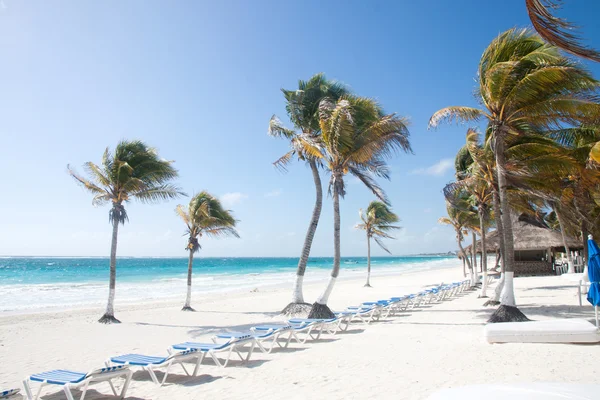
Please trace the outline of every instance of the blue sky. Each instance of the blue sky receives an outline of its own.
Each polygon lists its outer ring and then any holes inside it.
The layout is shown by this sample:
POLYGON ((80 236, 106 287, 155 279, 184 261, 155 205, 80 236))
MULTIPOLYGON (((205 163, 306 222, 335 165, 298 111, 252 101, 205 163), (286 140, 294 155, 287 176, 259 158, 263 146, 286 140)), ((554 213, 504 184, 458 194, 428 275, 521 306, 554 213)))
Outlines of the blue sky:
MULTIPOLYGON (((383 183, 404 228, 388 246, 395 255, 455 250, 454 232, 438 225, 437 219, 446 212, 441 188, 453 178, 452 158, 464 141, 465 126, 446 126, 427 132, 428 117, 439 108, 450 105, 477 105, 472 95, 478 59, 486 46, 500 31, 529 24, 523 0, 492 1, 470 0, 424 2, 402 1, 201 2, 197 1, 46 1, 0 0, 0 88, 0 165, 1 189, 0 255, 104 256, 109 254, 110 230, 107 207, 92 208, 91 197, 66 174, 66 165, 80 166, 87 161, 99 162, 103 150, 124 138, 139 138, 158 148, 162 157, 175 160, 181 176, 177 183, 189 194, 205 189, 223 199, 240 221, 241 239, 206 240, 201 253, 206 256, 298 256, 314 201, 311 173, 303 164, 294 164, 286 175, 275 170, 270 163, 287 151, 286 143, 266 136, 268 121, 273 113, 287 122, 281 88, 295 89, 298 80, 322 72, 349 85, 358 94, 378 99, 387 111, 410 117, 411 140, 415 155, 400 155, 391 161, 392 181, 383 183)), ((173 211, 176 204, 187 202, 183 199, 152 206, 133 203, 127 205, 130 221, 120 232, 118 254, 132 256, 185 256, 183 226, 173 211)), ((363 233, 354 230, 359 208, 367 206, 374 196, 350 177, 348 193, 342 204, 342 256, 357 256, 367 252, 363 233)), ((572 0, 561 14, 582 24, 588 40, 600 48, 600 28, 594 18, 600 13, 600 4, 572 0)), ((312 249, 315 256, 332 256, 332 204, 326 197, 320 226, 312 249)), ((593 64, 590 68, 598 77, 600 68, 593 64)))

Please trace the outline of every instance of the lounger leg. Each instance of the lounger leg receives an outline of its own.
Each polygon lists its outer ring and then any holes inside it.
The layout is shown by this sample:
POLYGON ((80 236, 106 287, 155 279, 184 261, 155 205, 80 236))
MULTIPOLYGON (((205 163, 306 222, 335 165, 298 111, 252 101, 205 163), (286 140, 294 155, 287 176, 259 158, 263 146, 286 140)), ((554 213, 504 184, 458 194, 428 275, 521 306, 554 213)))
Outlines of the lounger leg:
POLYGON ((70 386, 69 384, 65 384, 63 388, 63 389, 68 400, 74 400, 74 399, 70 390, 70 386))
POLYGON ((224 364, 220 362, 216 354, 217 353, 215 353, 211 351, 210 354, 212 358, 216 364, 218 366, 223 368, 226 367, 226 366, 228 359, 224 364))
POLYGON ((201 352, 197 359, 196 365, 193 372, 193 376, 197 376, 197 373, 205 355, 205 353, 203 352, 201 352))
POLYGON ((133 373, 133 371, 129 370, 126 376, 125 381, 125 382, 121 391, 120 398, 121 399, 123 399, 126 395, 127 390, 131 380, 133 373))
POLYGON ((144 369, 148 372, 152 380, 155 384, 160 385, 160 383, 151 365, 149 365, 145 367, 142 368, 144 369))
MULTIPOLYGON (((248 362, 251 357, 251 356, 256 345, 260 346, 260 344, 255 338, 252 342, 252 343, 246 358, 245 357, 245 362, 248 362)), ((271 348, 272 350, 272 347, 271 348)))
MULTIPOLYGON (((117 392, 112 382, 112 379, 108 381, 109 384, 114 395, 117 396, 118 396, 117 392)), ((84 394, 86 390, 87 392, 87 385, 88 387, 87 383, 84 391, 84 394)))
POLYGON ((39 387, 34 399, 36 400, 40 398, 39 397, 41 393, 42 389, 46 384, 45 380, 44 383, 43 381, 39 387))
POLYGON ((32 400, 34 399, 32 394, 31 389, 29 385, 29 378, 27 377, 22 381, 24 389, 26 393, 27 400, 32 400))
POLYGON ((191 376, 188 372, 184 364, 182 363, 184 362, 179 362, 179 363, 187 376, 191 376))
MULTIPOLYGON (((80 400, 84 400, 85 398, 85 396, 89 386, 89 379, 85 384, 82 391, 82 396, 81 394, 80 400)), ((115 396, 117 396, 117 394, 111 382, 109 381, 108 381, 115 396)))
MULTIPOLYGON (((166 381, 170 368, 172 365, 172 359, 171 362, 168 363, 166 368, 165 371, 162 381, 160 382, 160 386, 164 385, 164 384, 166 381)), ((187 376, 188 375, 187 371, 183 365, 183 364, 180 363, 180 364, 183 368, 187 376)))

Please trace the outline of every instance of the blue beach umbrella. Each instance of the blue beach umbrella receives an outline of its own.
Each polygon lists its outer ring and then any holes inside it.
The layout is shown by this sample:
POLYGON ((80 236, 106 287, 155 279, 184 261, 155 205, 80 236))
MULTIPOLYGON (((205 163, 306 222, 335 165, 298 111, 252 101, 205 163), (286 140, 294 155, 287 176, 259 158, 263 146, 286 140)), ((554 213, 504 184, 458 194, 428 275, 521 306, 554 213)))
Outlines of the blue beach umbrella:
POLYGON ((597 244, 590 234, 588 237, 588 275, 590 283, 590 287, 587 296, 587 300, 593 305, 595 309, 596 324, 598 328, 598 311, 597 307, 600 305, 600 249, 597 244))

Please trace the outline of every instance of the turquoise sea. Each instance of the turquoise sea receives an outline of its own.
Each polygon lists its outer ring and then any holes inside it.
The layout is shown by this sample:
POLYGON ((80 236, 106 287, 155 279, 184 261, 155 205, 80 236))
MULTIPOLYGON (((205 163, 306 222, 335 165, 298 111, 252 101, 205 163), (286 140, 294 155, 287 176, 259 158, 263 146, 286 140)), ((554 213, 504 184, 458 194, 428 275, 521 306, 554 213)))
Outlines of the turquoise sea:
MULTIPOLYGON (((57 308, 86 307, 104 304, 108 291, 108 258, 49 258, 12 257, 0 259, 0 291, 1 295, 0 312, 26 312, 57 308)), ((194 296, 211 293, 254 289, 263 286, 292 284, 298 259, 294 258, 205 258, 197 257, 194 263, 194 296)), ((187 258, 117 258, 117 303, 131 303, 171 298, 183 298, 185 294, 187 270, 187 258)), ((456 258, 439 256, 408 256, 404 257, 372 257, 372 272, 373 276, 457 266, 456 258)), ((310 258, 305 277, 306 282, 322 280, 327 276, 332 265, 332 258, 310 258)), ((340 278, 356 278, 366 274, 366 258, 342 258, 340 278)))

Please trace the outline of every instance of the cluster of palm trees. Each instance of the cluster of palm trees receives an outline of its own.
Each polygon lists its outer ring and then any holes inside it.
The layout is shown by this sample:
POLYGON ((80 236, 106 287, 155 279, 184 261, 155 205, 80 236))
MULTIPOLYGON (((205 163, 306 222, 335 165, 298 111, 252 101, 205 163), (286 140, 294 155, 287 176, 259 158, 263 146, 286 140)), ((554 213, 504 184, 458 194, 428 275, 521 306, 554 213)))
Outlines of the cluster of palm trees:
MULTIPOLYGON (((129 219, 124 204, 134 199, 146 203, 154 203, 164 200, 174 199, 186 194, 171 183, 179 175, 172 162, 160 158, 156 150, 140 141, 125 141, 120 141, 112 153, 108 147, 104 153, 100 165, 90 162, 83 164, 88 176, 84 177, 68 166, 69 173, 77 182, 94 195, 92 204, 96 206, 110 203, 109 221, 113 226, 110 259, 109 296, 105 313, 98 321, 102 323, 120 323, 114 314, 114 306, 116 282, 116 261, 118 230, 119 224, 123 224, 129 219)), ((192 197, 187 209, 183 205, 178 205, 176 211, 187 227, 188 243, 185 249, 189 252, 186 301, 183 310, 192 312, 191 301, 192 269, 193 256, 200 248, 199 238, 203 236, 216 237, 227 235, 239 236, 235 229, 236 221, 229 210, 225 210, 218 199, 204 191, 192 197)))
MULTIPOLYGON (((311 168, 316 190, 315 205, 298 264, 292 300, 283 310, 283 315, 307 313, 309 318, 331 318, 333 314, 327 305, 328 300, 340 271, 340 199, 346 195, 345 176, 351 173, 370 190, 385 205, 390 205, 387 197, 375 178, 389 179, 389 169, 385 160, 398 151, 411 152, 407 120, 394 114, 385 114, 381 106, 372 99, 355 95, 346 86, 328 79, 322 74, 318 74, 305 81, 300 81, 297 90, 282 90, 286 103, 287 114, 295 129, 287 129, 275 115, 270 119, 269 135, 286 139, 290 142, 291 149, 273 164, 285 170, 289 163, 295 158, 308 164, 311 168), (322 186, 319 171, 320 167, 329 174, 328 192, 333 200, 334 228, 334 259, 330 278, 325 289, 312 306, 304 301, 302 283, 312 243, 318 224, 322 207, 322 186)), ((370 237, 376 233, 371 228, 367 232, 370 237)), ((385 230, 378 230, 377 234, 383 234, 385 230)))
MULTIPOLYGON (((589 232, 595 230, 600 214, 600 166, 590 159, 590 154, 600 138, 600 107, 598 95, 599 84, 581 64, 567 57, 554 46, 532 31, 512 29, 499 35, 485 50, 480 60, 477 78, 476 97, 482 108, 464 107, 448 107, 435 112, 430 120, 429 127, 436 127, 443 121, 486 122, 483 134, 474 129, 467 130, 466 143, 456 156, 456 181, 446 186, 444 192, 448 205, 448 217, 439 221, 450 224, 455 228, 459 245, 466 231, 478 232, 484 249, 487 228, 495 224, 499 234, 503 276, 498 292, 491 303, 500 302, 500 306, 491 317, 491 322, 523 320, 527 319, 517 308, 512 284, 514 272, 514 248, 511 214, 525 212, 558 228, 565 234, 578 235, 584 240, 589 232)), ((485 263, 481 296, 486 297, 485 263)), ((471 272, 476 266, 467 260, 471 272)))

